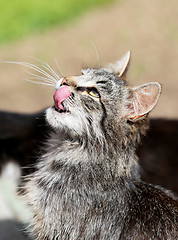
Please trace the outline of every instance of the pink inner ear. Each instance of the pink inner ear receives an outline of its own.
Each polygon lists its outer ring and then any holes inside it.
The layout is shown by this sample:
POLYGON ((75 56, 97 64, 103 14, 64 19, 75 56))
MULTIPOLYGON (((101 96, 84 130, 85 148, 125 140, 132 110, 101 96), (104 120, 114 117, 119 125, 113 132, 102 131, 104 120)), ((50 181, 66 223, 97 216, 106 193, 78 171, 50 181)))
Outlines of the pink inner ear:
POLYGON ((130 113, 130 117, 131 119, 135 119, 140 117, 146 114, 151 111, 156 104, 158 100, 160 94, 161 88, 160 84, 156 83, 148 83, 150 84, 143 85, 133 90, 133 105, 132 109, 130 113))

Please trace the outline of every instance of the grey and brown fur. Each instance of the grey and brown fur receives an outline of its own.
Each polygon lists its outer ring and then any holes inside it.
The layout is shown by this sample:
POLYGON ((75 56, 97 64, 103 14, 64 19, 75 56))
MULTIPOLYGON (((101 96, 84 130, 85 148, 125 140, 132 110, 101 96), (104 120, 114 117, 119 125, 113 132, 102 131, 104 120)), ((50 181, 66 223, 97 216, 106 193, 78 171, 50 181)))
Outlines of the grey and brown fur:
MULTIPOLYGON (((171 193, 158 187, 140 181, 139 168, 135 152, 141 135, 145 133, 148 126, 147 114, 155 105, 160 93, 160 84, 152 83, 135 88, 129 87, 127 82, 123 80, 129 59, 129 52, 125 57, 116 63, 100 69, 88 69, 83 71, 83 75, 75 77, 67 77, 65 82, 71 90, 71 95, 62 103, 67 111, 59 112, 54 107, 47 109, 46 118, 53 131, 46 144, 46 152, 39 160, 36 166, 37 170, 27 178, 25 186, 25 198, 33 215, 30 227, 35 239, 42 240, 145 240, 158 239, 162 240, 171 239, 178 239, 178 201, 171 193), (100 97, 94 97, 82 89, 89 88, 96 88, 100 97)), ((56 90, 61 87, 61 79, 56 83, 56 90)))

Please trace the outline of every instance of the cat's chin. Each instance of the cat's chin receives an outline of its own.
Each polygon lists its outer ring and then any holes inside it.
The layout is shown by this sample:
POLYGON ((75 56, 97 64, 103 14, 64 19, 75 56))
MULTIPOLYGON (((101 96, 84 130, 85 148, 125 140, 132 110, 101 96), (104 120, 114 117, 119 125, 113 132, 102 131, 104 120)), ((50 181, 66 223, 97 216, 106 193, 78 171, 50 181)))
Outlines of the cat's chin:
POLYGON ((83 130, 79 121, 76 116, 75 116, 69 112, 60 112, 56 111, 54 107, 51 107, 46 110, 46 119, 49 125, 55 129, 58 130, 69 130, 73 132, 73 133, 82 134, 83 130))

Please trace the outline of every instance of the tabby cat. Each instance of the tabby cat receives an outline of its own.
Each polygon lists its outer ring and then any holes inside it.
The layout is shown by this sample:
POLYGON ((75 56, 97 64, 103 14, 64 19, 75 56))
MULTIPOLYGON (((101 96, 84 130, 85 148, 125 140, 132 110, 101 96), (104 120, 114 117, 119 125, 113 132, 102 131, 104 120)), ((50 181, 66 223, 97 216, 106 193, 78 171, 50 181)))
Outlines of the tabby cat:
POLYGON ((123 58, 115 63, 99 69, 91 68, 82 70, 82 76, 63 77, 56 82, 54 97, 54 105, 46 110, 46 119, 52 130, 48 139, 45 152, 38 161, 36 166, 37 170, 26 179, 24 196, 33 215, 30 228, 35 239, 42 240, 125 240, 178 239, 178 201, 171 193, 159 187, 147 184, 140 179, 137 157, 135 152, 141 135, 145 133, 148 126, 148 114, 157 103, 161 90, 160 84, 154 82, 133 88, 128 86, 125 77, 130 57, 130 51, 123 58))

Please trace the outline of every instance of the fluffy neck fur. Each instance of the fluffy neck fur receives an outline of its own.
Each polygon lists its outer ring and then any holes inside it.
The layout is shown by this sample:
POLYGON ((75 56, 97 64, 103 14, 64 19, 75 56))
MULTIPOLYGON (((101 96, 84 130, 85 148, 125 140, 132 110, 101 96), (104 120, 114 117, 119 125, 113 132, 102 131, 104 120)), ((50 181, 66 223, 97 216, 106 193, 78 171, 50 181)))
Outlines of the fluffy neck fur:
POLYGON ((136 147, 140 138, 140 132, 144 134, 148 126, 147 119, 145 119, 141 122, 137 123, 138 127, 129 123, 130 129, 125 130, 125 126, 121 124, 118 131, 112 131, 111 129, 99 140, 95 135, 95 133, 91 133, 90 136, 74 136, 70 133, 65 131, 61 132, 53 132, 46 146, 46 153, 42 157, 37 166, 38 170, 44 174, 38 174, 44 178, 45 174, 49 185, 52 177, 56 178, 60 173, 68 175, 69 171, 71 175, 75 174, 74 168, 77 172, 77 178, 79 178, 78 171, 81 171, 82 176, 92 179, 99 178, 95 183, 100 182, 111 186, 116 181, 117 183, 121 177, 130 180, 139 180, 139 168, 137 164, 137 157, 135 153, 136 147), (126 134, 128 130, 129 134, 126 134), (107 183, 104 183, 105 179, 107 183), (142 131, 140 131, 141 127, 142 131), (123 136, 127 135, 127 137, 123 136))

